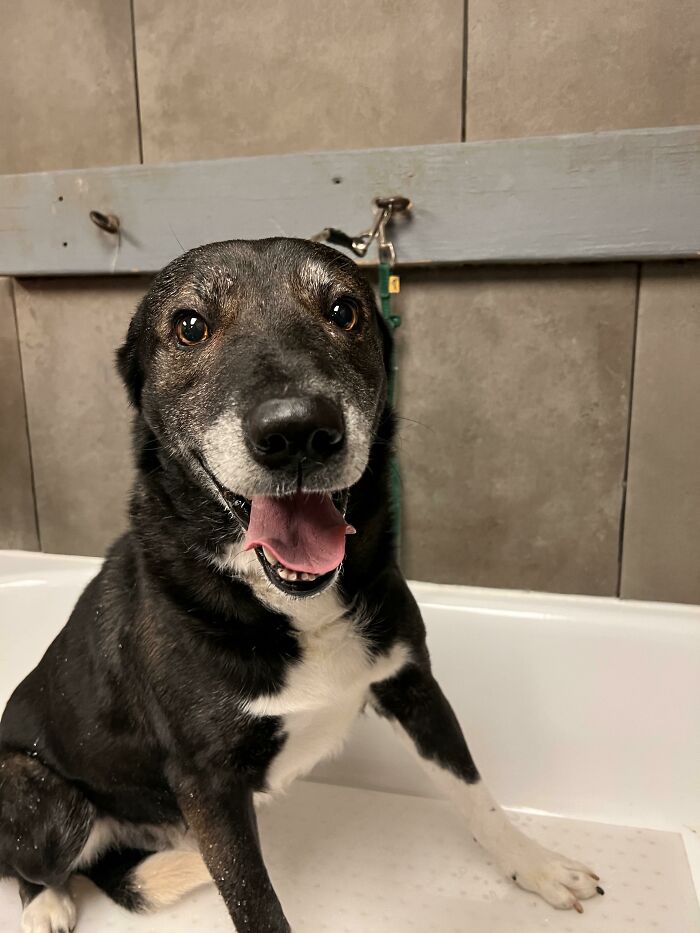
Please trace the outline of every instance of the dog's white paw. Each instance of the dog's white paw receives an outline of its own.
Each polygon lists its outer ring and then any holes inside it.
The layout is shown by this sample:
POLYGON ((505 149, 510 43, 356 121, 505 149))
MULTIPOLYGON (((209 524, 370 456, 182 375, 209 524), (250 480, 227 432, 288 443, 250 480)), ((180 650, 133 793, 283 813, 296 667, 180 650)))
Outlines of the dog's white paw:
POLYGON ((71 933, 75 927, 77 918, 76 910, 72 897, 65 889, 57 888, 47 888, 31 901, 23 911, 21 925, 22 933, 71 933))
POLYGON ((565 858, 538 845, 534 844, 515 858, 510 873, 511 879, 524 889, 538 894, 554 907, 561 909, 575 908, 578 912, 584 912, 580 901, 604 893, 599 884, 600 879, 591 869, 579 862, 565 858))

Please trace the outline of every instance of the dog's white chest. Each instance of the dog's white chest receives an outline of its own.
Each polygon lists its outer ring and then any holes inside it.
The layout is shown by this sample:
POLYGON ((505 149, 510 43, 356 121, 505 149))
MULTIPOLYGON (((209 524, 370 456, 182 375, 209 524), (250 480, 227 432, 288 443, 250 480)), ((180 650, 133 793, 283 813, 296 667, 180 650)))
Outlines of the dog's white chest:
POLYGON ((284 745, 269 767, 266 780, 267 788, 270 793, 276 793, 287 787, 294 779, 307 773, 321 760, 340 752, 353 724, 365 701, 366 690, 351 693, 332 705, 313 711, 291 713, 283 718, 283 728, 286 735, 284 745))
POLYGON ((247 703, 247 711, 258 716, 280 716, 286 737, 283 747, 271 764, 267 776, 268 789, 273 792, 283 789, 294 778, 308 771, 320 760, 339 751, 355 719, 365 703, 370 685, 394 675, 407 661, 407 648, 396 644, 388 654, 372 658, 360 627, 352 622, 332 591, 321 596, 310 605, 304 604, 294 621, 298 628, 302 660, 290 667, 285 687, 276 694, 259 697, 247 703))

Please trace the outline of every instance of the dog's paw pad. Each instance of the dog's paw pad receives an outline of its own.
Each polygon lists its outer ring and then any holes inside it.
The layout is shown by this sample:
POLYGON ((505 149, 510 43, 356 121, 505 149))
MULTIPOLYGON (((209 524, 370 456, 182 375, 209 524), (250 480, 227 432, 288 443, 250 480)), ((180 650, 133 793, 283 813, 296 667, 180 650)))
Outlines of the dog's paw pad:
POLYGON ((584 911, 580 901, 605 892, 598 884, 600 878, 590 869, 584 865, 539 847, 526 854, 511 874, 512 879, 522 888, 540 895, 550 904, 559 909, 574 909, 580 912, 584 911))
POLYGON ((23 911, 21 926, 22 933, 72 933, 75 927, 77 918, 75 905, 69 893, 63 889, 47 888, 31 901, 23 911))

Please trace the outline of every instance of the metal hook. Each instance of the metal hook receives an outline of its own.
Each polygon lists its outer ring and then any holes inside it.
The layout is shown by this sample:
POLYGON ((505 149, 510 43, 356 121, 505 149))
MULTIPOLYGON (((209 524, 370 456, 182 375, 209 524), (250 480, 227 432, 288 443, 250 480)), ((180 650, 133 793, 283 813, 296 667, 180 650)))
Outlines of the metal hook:
POLYGON ((364 258, 375 238, 378 242, 379 258, 381 262, 394 263, 396 258, 395 248, 387 236, 387 228, 395 213, 405 213, 411 210, 412 206, 411 200, 403 196, 375 197, 373 204, 375 211, 375 217, 372 226, 358 236, 354 238, 336 228, 326 228, 311 239, 318 241, 324 241, 350 249, 357 256, 364 258))
POLYGON ((401 196, 392 196, 388 197, 381 197, 375 198, 374 203, 378 208, 385 209, 389 209, 393 212, 401 213, 410 211, 412 208, 412 202, 408 198, 401 196))
POLYGON ((92 210, 89 214, 91 220, 97 227, 110 234, 118 234, 120 229, 120 222, 119 217, 113 214, 105 214, 101 212, 92 210))

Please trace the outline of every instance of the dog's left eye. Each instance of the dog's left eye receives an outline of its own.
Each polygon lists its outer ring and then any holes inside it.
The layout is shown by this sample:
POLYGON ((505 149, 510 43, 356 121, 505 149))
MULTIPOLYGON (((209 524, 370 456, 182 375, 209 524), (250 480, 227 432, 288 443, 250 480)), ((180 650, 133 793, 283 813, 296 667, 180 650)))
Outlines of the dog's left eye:
POLYGON ((205 320, 193 311, 183 311, 178 314, 175 321, 175 332, 178 342, 184 346, 190 346, 201 342, 207 339, 209 335, 209 329, 205 320))
POLYGON ((346 331, 351 331, 356 327, 359 321, 359 307, 357 302, 353 298, 347 297, 343 297, 333 302, 327 314, 328 319, 337 326, 346 331))

